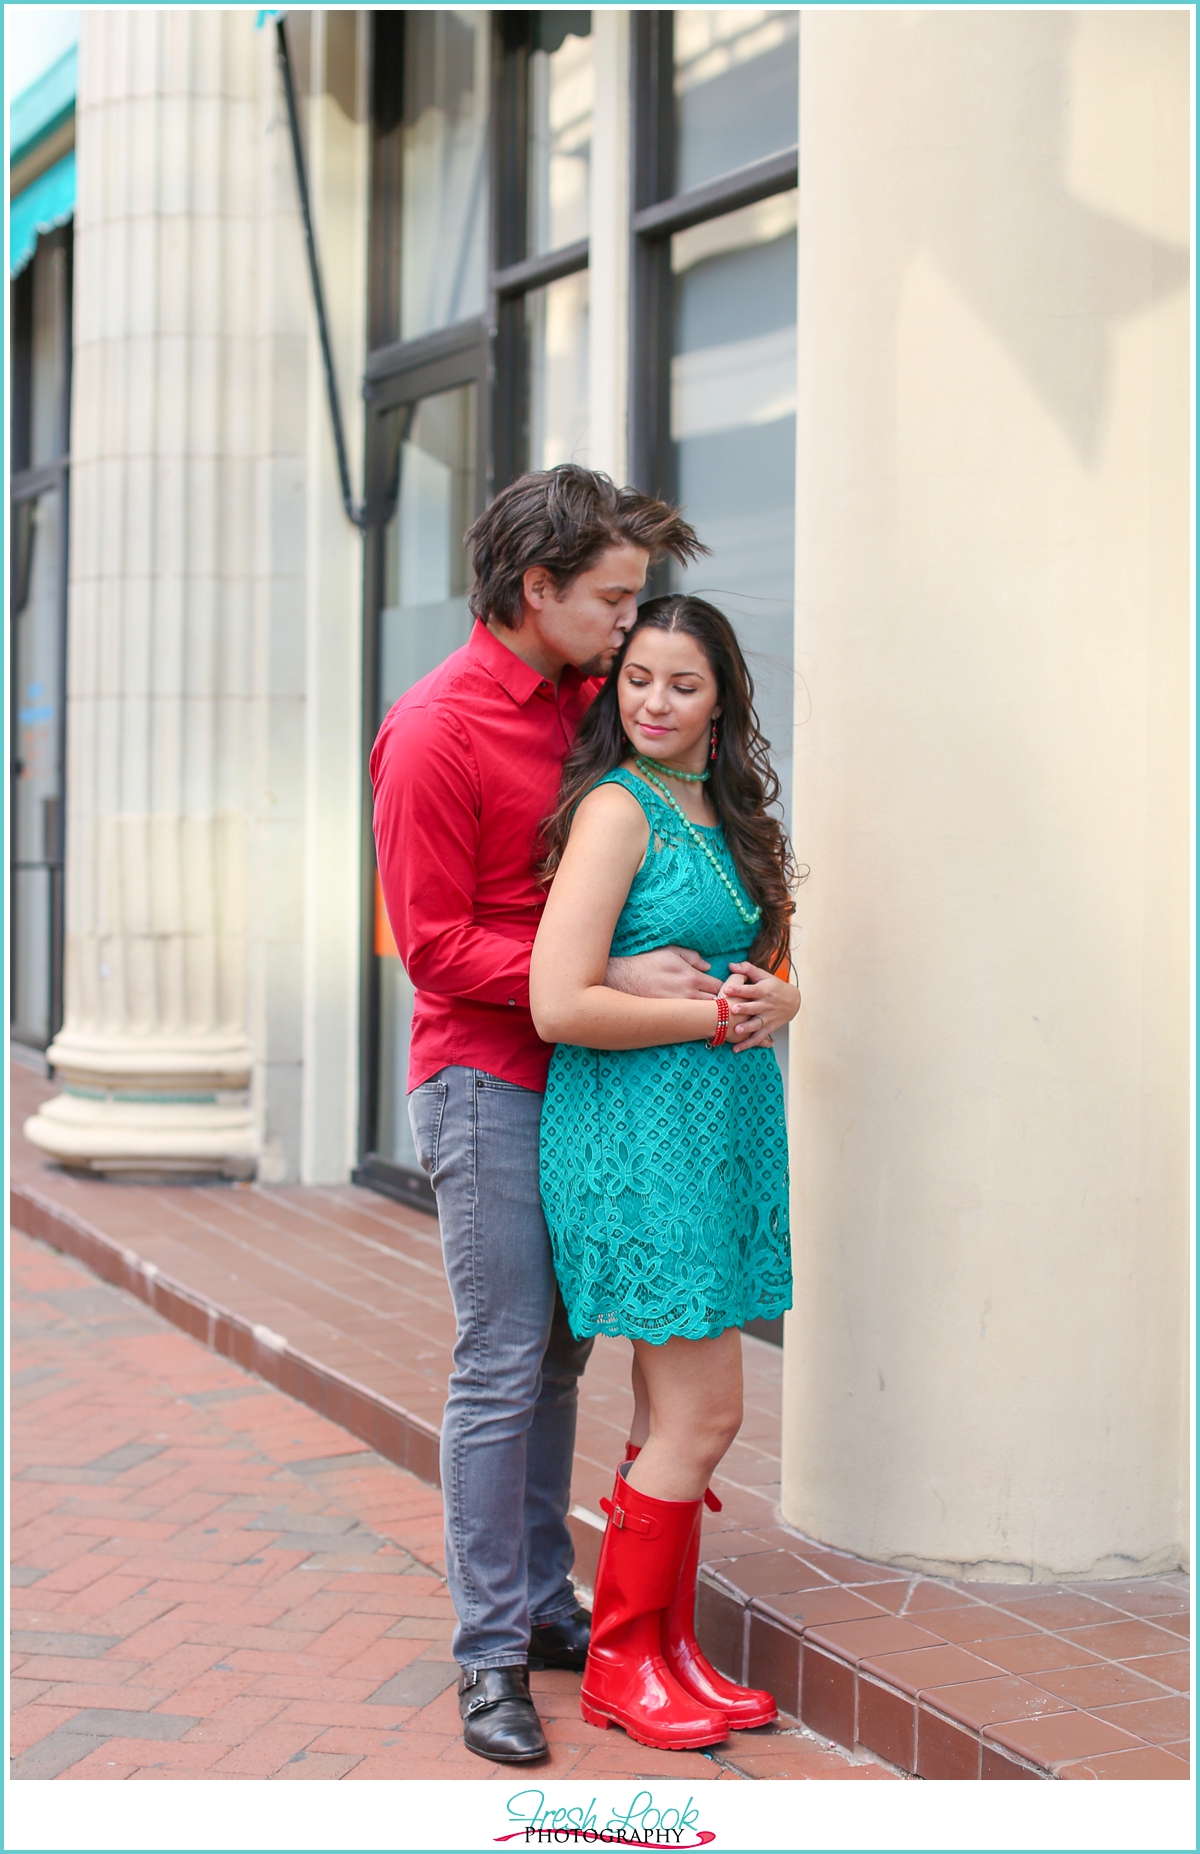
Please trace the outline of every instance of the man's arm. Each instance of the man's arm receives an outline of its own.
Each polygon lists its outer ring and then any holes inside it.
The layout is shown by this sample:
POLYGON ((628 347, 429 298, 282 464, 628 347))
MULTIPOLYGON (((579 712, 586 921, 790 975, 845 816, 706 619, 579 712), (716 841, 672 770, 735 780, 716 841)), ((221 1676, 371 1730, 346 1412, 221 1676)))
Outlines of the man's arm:
MULTIPOLYGON (((403 965, 415 986, 426 991, 492 1003, 528 1004, 528 973, 532 941, 517 941, 476 926, 472 918, 479 833, 479 783, 468 741, 451 716, 440 710, 411 710, 381 738, 372 757, 376 849, 385 906, 403 965)), ((669 945, 640 955, 609 959, 604 982, 614 990, 647 998, 701 1000, 716 996, 722 987, 698 952, 669 945)))
POLYGON ((697 952, 671 945, 639 955, 608 959, 605 982, 609 988, 631 995, 661 999, 702 1000, 716 996, 722 989, 721 982, 710 975, 708 963, 697 952))
POLYGON ((381 738, 372 757, 376 851, 385 905, 400 956, 411 982, 420 990, 492 1004, 528 1004, 528 975, 532 941, 515 940, 476 925, 473 914, 480 829, 480 791, 478 771, 465 732, 447 712, 436 708, 407 710, 381 738))

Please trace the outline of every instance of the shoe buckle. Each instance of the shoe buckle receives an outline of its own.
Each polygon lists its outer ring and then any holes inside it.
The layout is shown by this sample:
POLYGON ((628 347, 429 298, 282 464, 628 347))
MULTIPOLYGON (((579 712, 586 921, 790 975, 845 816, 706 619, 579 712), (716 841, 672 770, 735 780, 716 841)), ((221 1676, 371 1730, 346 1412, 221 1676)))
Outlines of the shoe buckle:
POLYGON ((478 1684, 479 1677, 479 1673, 478 1669, 472 1668, 465 1672, 462 1681, 462 1691, 468 1691, 478 1684))

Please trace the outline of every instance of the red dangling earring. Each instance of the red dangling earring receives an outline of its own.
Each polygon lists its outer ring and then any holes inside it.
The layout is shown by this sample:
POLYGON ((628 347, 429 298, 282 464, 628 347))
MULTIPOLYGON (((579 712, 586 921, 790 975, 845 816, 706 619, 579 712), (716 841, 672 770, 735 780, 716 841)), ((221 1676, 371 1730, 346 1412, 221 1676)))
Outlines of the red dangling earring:
POLYGON ((710 763, 715 761, 717 756, 718 742, 718 732, 716 720, 713 720, 711 732, 711 740, 710 763))

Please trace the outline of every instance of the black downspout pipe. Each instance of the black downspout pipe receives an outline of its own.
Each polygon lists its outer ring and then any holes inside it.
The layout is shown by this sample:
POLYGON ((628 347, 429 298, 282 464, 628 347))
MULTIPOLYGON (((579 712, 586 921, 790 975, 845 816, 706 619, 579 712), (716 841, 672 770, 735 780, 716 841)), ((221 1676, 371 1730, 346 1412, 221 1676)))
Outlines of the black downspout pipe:
POLYGON ((329 337, 320 268, 315 242, 293 76, 283 18, 275 20, 278 62, 282 75, 287 107, 296 178, 304 225, 309 272, 318 325, 343 503, 347 517, 360 531, 367 528, 367 509, 353 500, 340 401, 329 337))

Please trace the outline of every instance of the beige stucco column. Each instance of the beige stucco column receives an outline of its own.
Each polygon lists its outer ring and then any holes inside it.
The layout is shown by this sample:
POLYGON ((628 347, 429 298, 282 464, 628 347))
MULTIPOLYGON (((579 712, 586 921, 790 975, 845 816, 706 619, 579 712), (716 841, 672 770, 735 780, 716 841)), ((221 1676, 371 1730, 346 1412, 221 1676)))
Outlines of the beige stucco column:
MULTIPOLYGON (((29 1123, 29 1136, 50 1155, 84 1167, 257 1175, 265 1183, 343 1181, 357 1153, 362 767, 362 539, 342 508, 274 29, 248 9, 84 11, 80 42, 70 558, 65 1023, 49 1054, 64 1090, 29 1123)), ((361 498, 367 223, 367 15, 320 10, 287 16, 329 323, 356 493, 361 498)))
POLYGON ((1188 1238, 1189 142, 1189 16, 1166 11, 814 11, 802 18, 797 636, 796 840, 812 875, 800 894, 798 964, 806 1004, 791 1049, 798 1305, 787 1326, 783 1505, 787 1519, 818 1538, 884 1562, 999 1580, 1120 1576, 1176 1565, 1186 1548, 1188 1238))
POLYGON ((224 16, 132 12, 84 15, 77 120, 76 316, 70 561, 65 1023, 48 1054, 65 1089, 28 1124, 28 1135, 51 1156, 97 1168, 252 1170, 256 1147, 248 1100, 251 1054, 245 1030, 245 914, 244 717, 250 635, 247 580, 254 488, 248 440, 252 414, 251 293, 255 71, 247 37, 227 32, 224 16))

